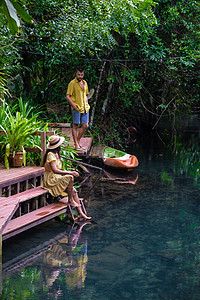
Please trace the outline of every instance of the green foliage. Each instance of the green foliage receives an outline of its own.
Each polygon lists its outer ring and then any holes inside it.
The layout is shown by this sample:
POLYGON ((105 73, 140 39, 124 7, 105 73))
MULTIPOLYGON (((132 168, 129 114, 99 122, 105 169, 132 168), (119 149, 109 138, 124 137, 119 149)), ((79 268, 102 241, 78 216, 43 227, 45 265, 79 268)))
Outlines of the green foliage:
POLYGON ((30 134, 34 133, 37 129, 37 124, 35 124, 35 120, 34 118, 30 119, 26 119, 21 116, 20 112, 17 112, 15 117, 9 111, 8 116, 8 124, 6 124, 0 125, 5 134, 5 138, 3 144, 3 145, 8 144, 10 144, 10 151, 14 153, 18 151, 22 151, 23 148, 26 143, 26 141, 30 134))
POLYGON ((0 17, 0 101, 5 100, 5 98, 7 98, 11 96, 11 89, 9 94, 9 84, 8 80, 13 78, 17 76, 21 69, 21 67, 18 62, 20 61, 20 50, 17 44, 17 37, 12 36, 9 30, 6 26, 6 21, 5 19, 0 17))
POLYGON ((8 25, 12 34, 16 34, 17 33, 20 26, 20 22, 19 17, 23 19, 26 22, 31 22, 32 20, 31 16, 27 13, 25 9, 19 3, 19 1, 13 0, 1 0, 0 3, 0 15, 3 14, 6 18, 8 22, 8 25))
POLYGON ((116 0, 112 1, 102 1, 96 0, 90 1, 86 0, 74 1, 63 1, 62 4, 58 1, 47 0, 40 1, 28 2, 29 11, 37 22, 37 25, 31 28, 30 34, 39 34, 44 41, 39 48, 43 51, 48 48, 47 54, 51 60, 49 63, 55 63, 60 64, 58 57, 65 53, 73 56, 86 54, 99 56, 98 53, 107 49, 112 49, 117 42, 113 34, 113 31, 126 37, 130 32, 141 33, 145 26, 155 23, 156 21, 152 11, 152 6, 155 3, 151 0, 139 1, 128 1, 128 2, 116 0), (57 56, 51 57, 57 47, 57 56))
POLYGON ((39 290, 38 286, 40 281, 41 271, 37 268, 39 267, 27 267, 22 270, 18 273, 17 280, 16 279, 16 275, 12 276, 9 278, 5 278, 3 282, 2 296, 0 297, 3 299, 11 299, 9 300, 20 299, 24 300, 26 299, 30 299, 35 295, 34 297, 37 297, 36 294, 39 294, 39 290))
MULTIPOLYGON (((6 81, 5 74, 2 72, 0 72, 0 97, 2 97, 2 100, 4 96, 8 96, 9 95, 9 91, 7 86, 6 85, 6 81)), ((1 98, 0 101, 2 101, 1 98)))
POLYGON ((179 174, 185 175, 194 179, 194 181, 199 188, 200 186, 200 154, 199 141, 199 137, 194 134, 192 135, 191 135, 188 141, 181 141, 179 138, 176 144, 175 159, 175 172, 179 174))
POLYGON ((0 125, 4 124, 2 123, 7 123, 8 119, 8 111, 9 109, 7 104, 4 100, 1 104, 0 115, 0 125))
POLYGON ((135 70, 125 69, 121 71, 121 75, 123 76, 124 83, 119 88, 119 95, 122 101, 124 101, 124 105, 125 107, 129 107, 132 106, 133 103, 133 99, 132 98, 134 93, 139 92, 142 88, 142 86, 141 81, 138 81, 138 70, 135 70))
MULTIPOLYGON (((26 155, 27 164, 33 165, 40 165, 41 163, 41 153, 39 152, 27 152, 26 155)), ((39 145, 41 145, 41 137, 39 136, 31 136, 31 140, 27 140, 27 143, 26 147, 35 147, 40 148, 39 145)), ((49 123, 45 124, 43 122, 39 121, 38 126, 38 130, 41 131, 49 131, 48 124, 49 123)), ((42 110, 41 113, 42 115, 42 110)))
POLYGON ((37 118, 37 114, 30 117, 31 109, 29 109, 27 105, 23 103, 20 98, 19 104, 23 112, 15 111, 15 107, 11 108, 5 104, 3 104, 3 108, 1 112, 1 121, 0 128, 5 134, 0 136, 0 144, 2 148, 6 147, 5 156, 5 164, 7 168, 9 168, 8 161, 9 152, 13 153, 13 158, 16 152, 24 151, 24 147, 27 146, 28 142, 32 142, 32 136, 31 134, 37 131, 39 123, 36 119, 37 118), (27 112, 28 118, 22 114, 27 112))
POLYGON ((183 111, 189 108, 193 102, 198 101, 199 93, 199 86, 198 81, 199 76, 197 72, 199 54, 199 45, 198 41, 199 29, 199 23, 197 18, 199 7, 196 1, 191 0, 189 1, 177 1, 174 5, 169 1, 160 1, 156 8, 156 14, 158 21, 158 26, 150 29, 144 37, 139 37, 142 47, 142 51, 149 63, 144 65, 147 72, 143 73, 150 81, 142 81, 145 86, 143 95, 151 95, 154 100, 153 105, 148 101, 144 101, 152 111, 157 113, 161 112, 167 108, 170 114, 175 110, 183 111))
POLYGON ((169 174, 167 172, 163 171, 162 172, 161 176, 161 180, 164 184, 165 183, 171 184, 173 181, 169 174))
POLYGON ((33 106, 28 102, 23 101, 23 99, 22 98, 18 98, 16 103, 14 102, 13 101, 11 106, 10 104, 10 108, 13 113, 19 111, 21 115, 21 118, 28 119, 30 119, 29 118, 34 120, 35 123, 37 119, 42 113, 42 110, 38 107, 33 106))
POLYGON ((118 45, 117 36, 127 37, 130 31, 141 35, 144 26, 149 26, 156 22, 152 10, 153 0, 123 2, 116 0, 111 3, 107 1, 59 1, 46 0, 40 1, 35 1, 27 1, 27 7, 35 22, 34 24, 24 24, 23 33, 26 38, 18 41, 23 60, 20 64, 27 69, 20 75, 24 83, 23 90, 13 90, 17 93, 17 97, 25 95, 26 97, 36 99, 37 103, 44 104, 50 101, 59 103, 61 99, 65 99, 67 85, 72 78, 75 67, 79 64, 83 64, 88 72, 85 79, 89 79, 89 84, 93 86, 98 80, 98 72, 99 64, 97 60, 95 68, 87 58, 94 57, 98 59, 107 54, 118 45))
MULTIPOLYGON (((76 157, 77 152, 74 148, 74 146, 70 146, 69 143, 69 137, 68 139, 66 135, 65 137, 65 141, 61 149, 61 155, 67 158, 75 160, 79 161, 78 160, 76 157)), ((62 159, 62 165, 64 170, 70 170, 74 169, 74 167, 75 163, 70 161, 71 160, 62 159)))
MULTIPOLYGON (((151 0, 139 1, 96 1, 71 1, 35 0, 37 1, 26 1, 26 6, 30 14, 34 19, 34 23, 26 23, 23 27, 23 36, 13 39, 5 25, 5 18, 1 20, 0 53, 0 66, 3 95, 6 90, 6 82, 15 98, 22 97, 33 103, 38 103, 46 108, 49 102, 58 103, 66 103, 65 97, 67 85, 73 77, 74 70, 77 65, 83 65, 85 69, 85 76, 90 88, 99 88, 98 93, 90 101, 91 107, 95 106, 94 127, 90 130, 99 141, 104 140, 114 146, 124 139, 124 129, 131 125, 144 129, 142 124, 148 124, 144 128, 155 128, 161 119, 169 120, 176 128, 175 115, 194 110, 192 106, 197 106, 199 99, 199 39, 198 2, 194 0, 185 1, 179 0, 175 2, 158 0, 156 5, 151 0), (106 62, 100 83, 99 80, 100 70, 106 62), (112 127, 111 139, 109 135, 112 127), (113 120, 108 121, 111 115, 113 120), (111 91, 108 91, 111 84, 111 91)), ((67 103, 64 107, 65 115, 59 116, 56 112, 51 114, 51 118, 58 122, 70 119, 71 115, 67 103)))

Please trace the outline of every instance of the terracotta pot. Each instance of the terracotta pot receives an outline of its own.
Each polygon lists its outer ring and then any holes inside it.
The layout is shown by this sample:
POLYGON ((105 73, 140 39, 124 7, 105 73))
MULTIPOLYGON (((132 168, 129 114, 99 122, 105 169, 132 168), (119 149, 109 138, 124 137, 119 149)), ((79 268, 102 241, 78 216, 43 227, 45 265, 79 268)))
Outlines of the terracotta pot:
POLYGON ((23 165, 23 152, 16 152, 14 157, 13 158, 13 153, 10 154, 8 158, 10 167, 22 167, 23 165))

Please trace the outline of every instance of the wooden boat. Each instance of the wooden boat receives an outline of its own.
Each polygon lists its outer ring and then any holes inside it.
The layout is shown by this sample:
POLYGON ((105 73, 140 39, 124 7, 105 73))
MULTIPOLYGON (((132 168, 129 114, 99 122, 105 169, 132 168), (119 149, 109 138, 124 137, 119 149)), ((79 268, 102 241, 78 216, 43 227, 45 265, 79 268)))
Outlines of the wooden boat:
POLYGON ((138 166, 138 160, 136 156, 128 154, 122 151, 109 147, 105 147, 104 153, 104 157, 103 159, 105 166, 111 167, 112 168, 125 170, 130 171, 134 168, 138 166))

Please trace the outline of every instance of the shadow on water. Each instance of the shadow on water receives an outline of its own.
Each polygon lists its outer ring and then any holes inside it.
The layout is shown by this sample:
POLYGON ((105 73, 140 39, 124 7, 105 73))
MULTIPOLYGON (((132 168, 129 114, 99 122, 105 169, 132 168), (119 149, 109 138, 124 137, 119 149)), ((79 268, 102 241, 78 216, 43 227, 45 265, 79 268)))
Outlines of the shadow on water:
MULTIPOLYGON (((199 299, 200 290, 199 286, 200 270, 200 212, 199 189, 193 177, 177 171, 177 160, 161 151, 141 156, 138 150, 139 167, 132 174, 134 185, 122 180, 110 181, 105 178, 97 184, 90 194, 87 204, 89 214, 97 221, 97 225, 86 224, 82 227, 77 225, 73 229, 68 225, 54 221, 49 222, 3 243, 3 290, 2 299, 66 299, 182 299, 199 299)), ((95 179, 95 173, 87 187, 82 187, 80 193, 85 195, 85 192, 95 179)))

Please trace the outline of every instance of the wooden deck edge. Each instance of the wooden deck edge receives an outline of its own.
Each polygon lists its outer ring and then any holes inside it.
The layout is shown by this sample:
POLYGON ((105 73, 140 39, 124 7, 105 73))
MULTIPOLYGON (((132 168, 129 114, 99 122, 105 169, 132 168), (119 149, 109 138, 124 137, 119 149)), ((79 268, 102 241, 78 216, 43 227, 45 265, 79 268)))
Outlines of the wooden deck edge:
POLYGON ((17 218, 10 221, 5 228, 2 233, 2 240, 5 240, 11 237, 29 229, 47 221, 50 220, 59 215, 66 212, 66 207, 67 209, 68 205, 61 202, 57 202, 59 203, 54 203, 41 208, 36 210, 17 218), (48 210, 50 211, 45 214, 46 215, 42 215, 46 211, 48 210), (26 221, 27 217, 29 220, 32 216, 34 218, 30 219, 32 220, 26 221), (21 222, 17 227, 17 223, 19 223, 19 220, 21 222), (55 207, 58 206, 57 208, 55 207), (10 224, 10 229, 9 227, 10 224))
MULTIPOLYGON (((11 178, 2 180, 1 179, 0 186, 1 189, 10 185, 13 185, 23 181, 29 180, 40 176, 43 176, 44 172, 44 167, 37 167, 37 169, 29 171, 31 172, 26 174, 21 173, 15 177, 11 177, 14 175, 10 174, 11 178)), ((8 171, 12 170, 11 169, 9 170, 4 170, 4 172, 8 171)), ((25 167, 21 168, 24 169, 24 168, 25 167)))
POLYGON ((4 233, 3 232, 10 221, 15 213, 19 207, 19 202, 17 202, 14 207, 9 216, 5 222, 0 229, 0 235, 4 233))

